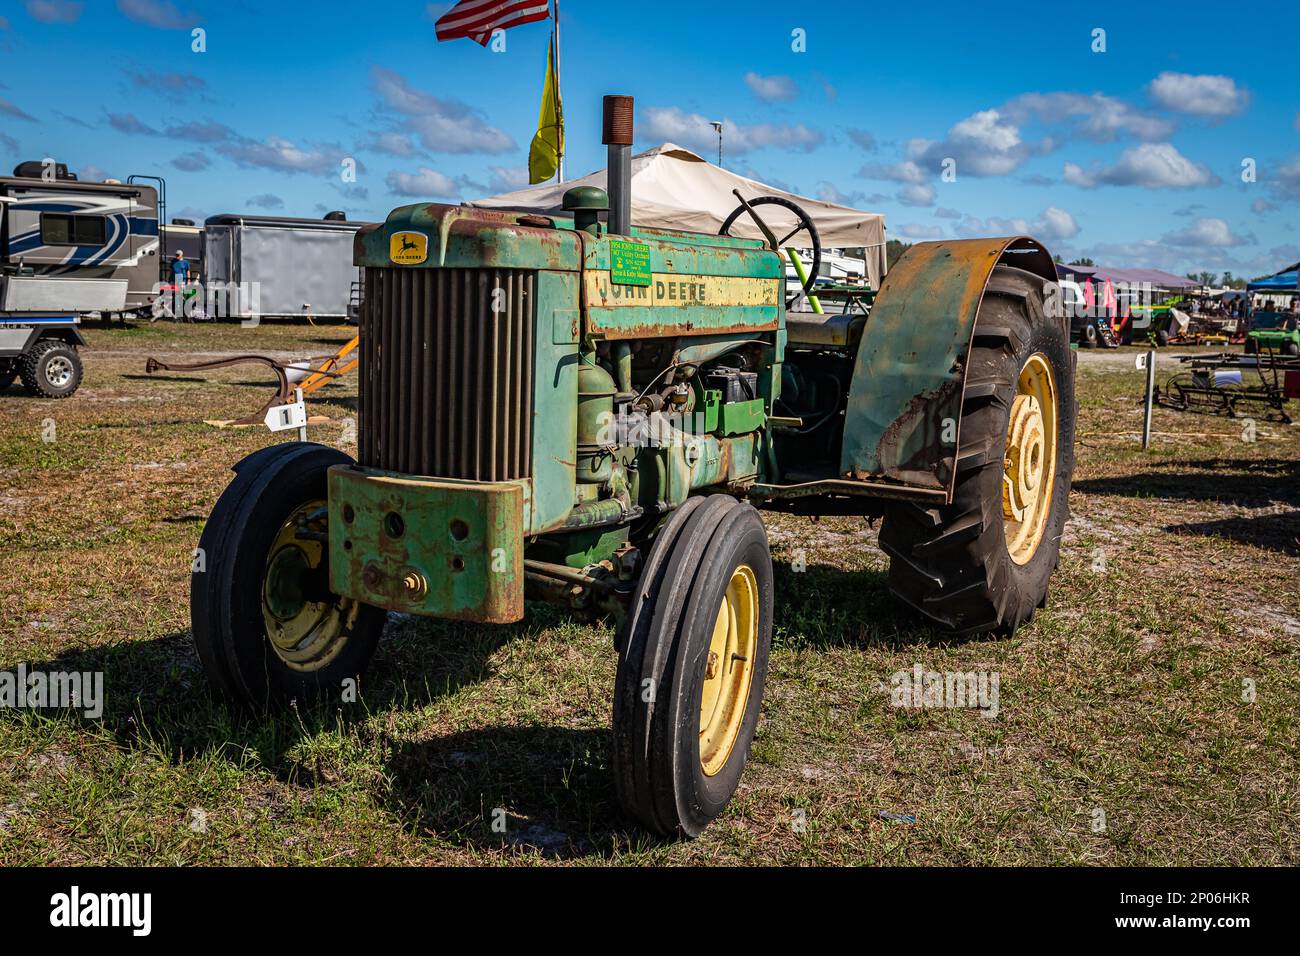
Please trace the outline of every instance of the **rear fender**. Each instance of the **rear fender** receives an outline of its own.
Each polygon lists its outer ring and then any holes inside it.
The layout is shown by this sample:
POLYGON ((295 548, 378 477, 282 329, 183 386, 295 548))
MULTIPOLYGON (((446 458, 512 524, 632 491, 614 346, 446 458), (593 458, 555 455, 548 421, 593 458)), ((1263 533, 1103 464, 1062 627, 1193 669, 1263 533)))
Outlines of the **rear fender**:
POLYGON ((840 473, 850 479, 891 482, 918 489, 941 490, 951 501, 967 358, 980 303, 995 266, 1002 262, 1033 273, 1052 283, 1057 279, 1052 258, 1044 246, 1028 236, 918 243, 910 248, 890 271, 873 305, 856 358, 846 413, 840 473))

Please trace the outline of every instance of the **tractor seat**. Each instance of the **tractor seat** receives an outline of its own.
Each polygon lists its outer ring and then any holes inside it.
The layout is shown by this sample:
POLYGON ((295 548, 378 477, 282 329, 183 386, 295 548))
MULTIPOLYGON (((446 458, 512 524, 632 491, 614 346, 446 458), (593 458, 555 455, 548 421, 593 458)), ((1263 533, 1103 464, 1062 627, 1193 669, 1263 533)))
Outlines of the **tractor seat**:
POLYGON ((835 314, 822 314, 788 311, 786 317, 787 339, 790 345, 839 349, 855 348, 860 341, 867 316, 861 313, 835 314))

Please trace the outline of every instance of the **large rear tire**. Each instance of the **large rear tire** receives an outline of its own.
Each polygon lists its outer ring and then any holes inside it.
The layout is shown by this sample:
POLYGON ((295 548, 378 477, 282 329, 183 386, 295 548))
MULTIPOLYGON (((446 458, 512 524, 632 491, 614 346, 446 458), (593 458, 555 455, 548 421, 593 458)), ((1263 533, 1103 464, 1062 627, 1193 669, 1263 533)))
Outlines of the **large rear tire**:
POLYGON ((1076 407, 1074 391, 1075 362, 1065 325, 1044 315, 1041 277, 1007 266, 996 267, 976 319, 963 402, 953 503, 939 508, 900 503, 888 511, 880 535, 880 546, 891 557, 889 585, 896 597, 946 631, 959 634, 990 632, 1011 634, 1046 603, 1050 576, 1057 565, 1062 529, 1068 517, 1076 407))
POLYGON ((621 634, 613 718, 615 779, 623 810, 645 828, 661 836, 695 837, 723 811, 736 789, 745 766, 759 716, 772 633, 773 579, 769 548, 763 522, 753 506, 720 494, 688 501, 657 536, 621 634))
POLYGON ((382 610, 334 595, 329 590, 326 503, 328 467, 353 461, 335 449, 308 443, 288 443, 265 449, 241 464, 206 523, 191 580, 191 624, 197 651, 213 690, 232 704, 256 710, 270 709, 293 700, 312 701, 330 696, 341 698, 345 680, 358 678, 373 654, 387 615, 382 610))

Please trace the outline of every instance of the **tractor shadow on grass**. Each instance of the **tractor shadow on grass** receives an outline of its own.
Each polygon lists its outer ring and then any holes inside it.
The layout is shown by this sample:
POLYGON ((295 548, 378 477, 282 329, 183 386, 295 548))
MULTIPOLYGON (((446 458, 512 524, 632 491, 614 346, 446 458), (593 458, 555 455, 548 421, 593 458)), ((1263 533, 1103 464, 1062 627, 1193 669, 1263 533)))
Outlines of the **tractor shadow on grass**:
POLYGON ((803 570, 796 570, 789 562, 774 564, 774 646, 792 648, 878 647, 895 649, 919 646, 942 645, 987 639, 981 636, 955 637, 929 627, 919 616, 896 599, 887 588, 887 572, 880 570, 847 570, 827 565, 809 565, 803 570))
POLYGON ((1174 461, 1152 464, 1152 470, 1123 476, 1080 480, 1073 482, 1072 490, 1083 494, 1173 500, 1199 500, 1250 507, 1263 507, 1278 503, 1289 503, 1300 506, 1300 460, 1232 459, 1221 458, 1190 461, 1174 461))
POLYGON ((418 831, 481 850, 503 850, 558 859, 610 856, 617 848, 649 848, 666 842, 630 829, 617 803, 612 766, 611 736, 607 728, 587 728, 499 726, 472 730, 424 741, 406 743, 393 751, 385 769, 392 779, 388 810, 418 831))
POLYGON ((421 708, 491 675, 492 654, 511 641, 528 639, 542 624, 535 620, 515 626, 481 626, 390 616, 373 663, 364 678, 358 703, 320 703, 270 715, 245 714, 229 707, 210 692, 188 630, 152 639, 73 649, 47 660, 25 661, 28 671, 104 673, 103 716, 92 722, 126 748, 152 747, 177 764, 197 754, 234 747, 251 749, 258 761, 287 783, 310 784, 311 772, 294 761, 288 752, 301 740, 323 730, 355 730, 372 714, 421 708))
POLYGON ((1178 535, 1224 538, 1243 544, 1288 555, 1300 555, 1300 461, 1256 459, 1207 459, 1187 462, 1168 462, 1154 466, 1157 470, 1125 476, 1077 481, 1072 490, 1091 495, 1208 502, 1245 508, 1269 509, 1258 514, 1165 525, 1161 530, 1178 535), (1290 511, 1278 511, 1278 505, 1292 507, 1290 511))
POLYGON ((92 721, 68 712, 50 715, 110 735, 123 750, 153 754, 176 765, 216 752, 238 764, 249 758, 285 785, 310 790, 335 785, 348 777, 350 767, 320 760, 315 747, 297 748, 300 743, 326 733, 354 740, 370 758, 371 777, 387 781, 374 789, 373 799, 398 821, 423 833, 469 847, 562 858, 609 854, 617 847, 650 847, 659 842, 625 829, 614 791, 608 728, 491 726, 415 741, 369 717, 415 711, 490 677, 494 652, 512 641, 525 640, 566 617, 554 608, 530 605, 528 623, 506 627, 478 626, 391 615, 378 651, 364 681, 362 703, 295 708, 272 716, 238 714, 210 694, 187 630, 151 640, 72 650, 51 659, 25 662, 29 671, 104 673, 103 717, 92 721))
MULTIPOLYGON (((668 844, 631 826, 618 807, 612 767, 612 744, 608 727, 493 725, 419 740, 389 729, 390 721, 367 719, 375 715, 400 715, 431 705, 491 676, 495 652, 569 619, 564 611, 530 603, 528 619, 518 625, 499 627, 390 616, 377 655, 365 677, 361 702, 297 708, 270 717, 233 712, 210 694, 187 630, 158 638, 70 650, 49 660, 28 662, 29 670, 104 672, 106 701, 102 719, 86 725, 108 733, 123 750, 154 754, 177 765, 214 752, 238 764, 249 758, 287 786, 310 789, 333 786, 351 772, 347 764, 321 763, 312 738, 332 734, 355 740, 376 780, 373 799, 405 827, 467 847, 551 858, 603 858, 621 850, 648 850, 668 844)), ((812 566, 800 572, 780 563, 776 568, 776 622, 778 646, 913 646, 944 641, 888 596, 884 573, 812 566)))

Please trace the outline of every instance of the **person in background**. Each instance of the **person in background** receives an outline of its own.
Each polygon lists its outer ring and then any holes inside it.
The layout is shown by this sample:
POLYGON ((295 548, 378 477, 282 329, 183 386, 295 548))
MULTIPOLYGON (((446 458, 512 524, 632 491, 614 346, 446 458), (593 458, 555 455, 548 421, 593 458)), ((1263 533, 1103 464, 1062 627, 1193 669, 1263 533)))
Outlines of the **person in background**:
POLYGON ((177 250, 174 254, 173 260, 171 266, 174 284, 180 287, 184 287, 188 283, 190 268, 189 262, 184 256, 183 251, 177 250))

